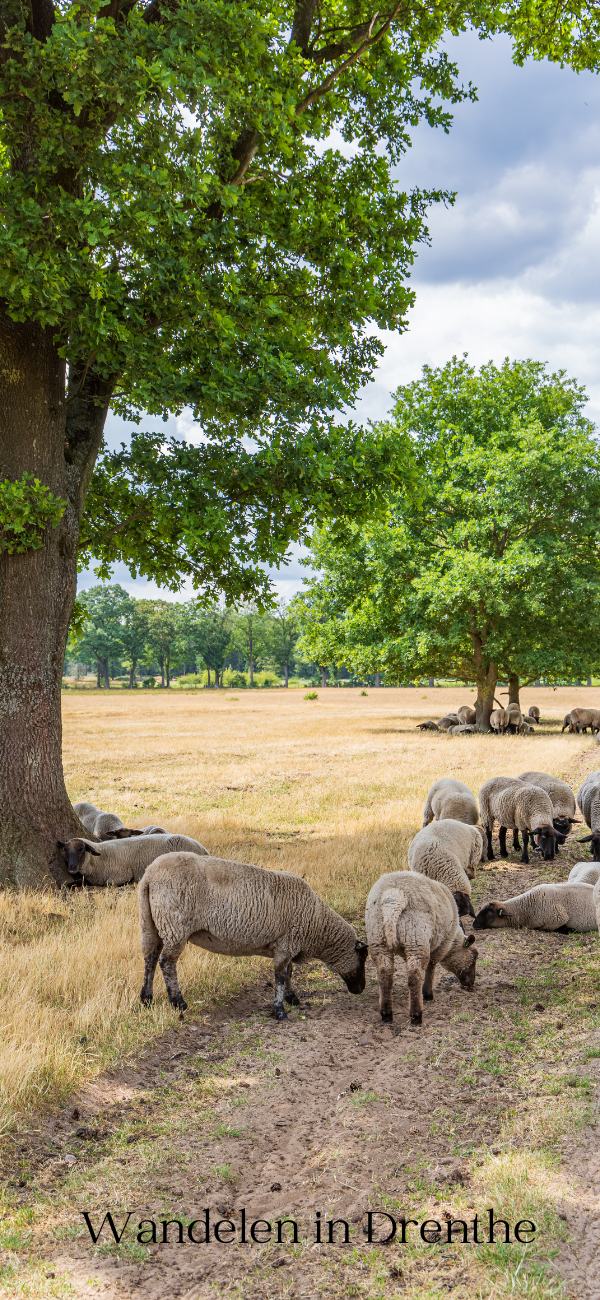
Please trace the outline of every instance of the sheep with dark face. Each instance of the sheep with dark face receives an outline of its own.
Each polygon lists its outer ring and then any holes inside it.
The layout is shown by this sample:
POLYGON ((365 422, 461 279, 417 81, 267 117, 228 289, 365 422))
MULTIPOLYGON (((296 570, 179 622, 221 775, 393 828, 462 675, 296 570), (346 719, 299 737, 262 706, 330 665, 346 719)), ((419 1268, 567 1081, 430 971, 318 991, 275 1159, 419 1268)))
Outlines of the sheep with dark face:
POLYGON ((382 875, 372 888, 367 899, 365 921, 369 953, 376 966, 379 985, 379 1007, 382 1020, 387 1023, 393 1020, 392 997, 395 954, 402 956, 407 966, 411 1022, 416 1025, 422 1024, 423 1000, 433 1000, 433 983, 436 965, 440 963, 457 976, 462 987, 470 992, 474 987, 477 955, 472 934, 466 939, 460 924, 457 906, 449 888, 444 884, 415 873, 399 871, 382 875))
POLYGON ((421 731, 432 731, 439 732, 440 728, 437 723, 432 720, 427 720, 417 725, 417 729, 421 731))
POLYGON ((490 861, 494 860, 492 837, 495 822, 499 824, 500 855, 504 858, 508 856, 506 848, 506 833, 508 828, 523 834, 522 862, 529 863, 528 846, 530 839, 545 860, 553 860, 556 853, 556 844, 560 834, 554 829, 552 804, 548 794, 537 786, 523 782, 517 778, 495 777, 483 785, 479 796, 481 820, 486 832, 488 849, 487 856, 490 861))
POLYGON ((461 725, 457 713, 449 713, 441 718, 438 723, 438 729, 445 731, 448 731, 453 726, 461 725))
POLYGON ((186 850, 199 854, 206 854, 207 850, 200 843, 189 837, 181 835, 140 835, 132 839, 122 839, 95 843, 79 838, 73 838, 67 842, 57 841, 57 846, 62 855, 64 864, 74 883, 96 886, 114 885, 121 886, 139 881, 150 863, 160 856, 174 850, 186 850))
POLYGON ((579 790, 577 798, 577 802, 591 833, 580 839, 578 843, 591 843, 591 856, 594 861, 600 861, 600 770, 589 773, 579 790))
POLYGON ((499 707, 492 710, 490 717, 490 726, 492 730, 498 734, 504 734, 508 728, 509 722, 509 715, 505 708, 499 707))
POLYGON ((135 837, 143 833, 139 830, 125 827, 120 817, 116 814, 99 810, 96 806, 88 802, 82 802, 74 805, 74 810, 87 831, 101 841, 135 837))
POLYGON ((358 994, 364 990, 367 946, 359 940, 352 925, 325 903, 303 879, 292 874, 188 852, 177 852, 161 855, 148 868, 139 886, 140 927, 145 969, 141 1000, 146 1006, 152 1002, 155 968, 159 961, 171 1004, 181 1011, 187 1009, 177 978, 177 960, 188 941, 210 951, 235 956, 261 956, 273 958, 276 993, 273 1013, 278 1020, 288 1019, 283 1004, 298 1005, 298 999, 291 986, 292 964, 317 959, 339 975, 351 993, 358 994))
POLYGON ((481 862, 483 847, 483 835, 480 828, 452 818, 445 818, 431 822, 414 835, 408 850, 408 862, 410 870, 445 884, 451 890, 461 916, 475 916, 471 899, 471 880, 475 873, 476 865, 481 862))
POLYGON ((550 798, 553 809, 553 825, 559 833, 558 844, 563 844, 573 825, 578 823, 575 795, 568 784, 550 774, 538 771, 528 771, 521 774, 518 779, 537 786, 546 791, 550 798))
POLYGON ((527 717, 530 721, 536 724, 540 723, 540 710, 538 706, 533 705, 528 707, 527 717))
POLYGON ((569 732, 586 733, 589 726, 592 733, 600 732, 600 710, 580 707, 573 709, 565 716, 561 730, 563 733, 567 728, 569 732))
POLYGON ((594 931, 597 925, 593 897, 594 887, 590 884, 571 882, 543 883, 513 898, 499 902, 490 902, 479 911, 474 922, 474 930, 490 928, 527 928, 566 933, 594 931))

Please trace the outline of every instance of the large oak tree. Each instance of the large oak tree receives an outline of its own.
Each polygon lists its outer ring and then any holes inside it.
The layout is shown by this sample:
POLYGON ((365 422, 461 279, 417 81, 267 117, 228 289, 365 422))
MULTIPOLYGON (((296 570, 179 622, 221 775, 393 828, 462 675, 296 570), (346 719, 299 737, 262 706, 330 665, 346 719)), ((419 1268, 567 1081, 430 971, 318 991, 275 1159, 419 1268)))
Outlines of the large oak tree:
MULTIPOLYGON (((353 508, 352 484, 364 476, 371 448, 331 425, 331 418, 371 372, 378 349, 371 325, 401 329, 411 297, 405 284, 415 245, 423 236, 427 195, 403 193, 391 176, 419 119, 447 126, 448 105, 466 95, 439 41, 470 24, 486 35, 508 30, 519 60, 531 54, 586 67, 597 66, 599 17, 593 3, 500 0, 376 6, 363 0, 89 0, 0 0, 0 370, 3 397, 0 409, 0 881, 45 883, 56 839, 79 829, 65 790, 61 761, 60 678, 81 545, 107 564, 118 558, 175 586, 182 572, 233 597, 251 596, 260 561, 277 559, 308 517, 353 508), (203 444, 180 448, 140 435, 118 460, 108 457, 92 481, 110 407, 135 421, 141 411, 165 416, 189 406, 204 432, 203 444)), ((366 480, 354 493, 355 505, 369 493, 366 480)))

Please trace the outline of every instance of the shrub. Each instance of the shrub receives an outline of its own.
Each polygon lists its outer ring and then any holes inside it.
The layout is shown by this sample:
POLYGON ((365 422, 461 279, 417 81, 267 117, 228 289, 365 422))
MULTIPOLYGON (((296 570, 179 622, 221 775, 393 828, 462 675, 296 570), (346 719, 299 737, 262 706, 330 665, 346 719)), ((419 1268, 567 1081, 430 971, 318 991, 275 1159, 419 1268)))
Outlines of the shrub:
POLYGON ((304 697, 305 700, 315 700, 319 699, 317 691, 310 691, 305 694, 304 697))

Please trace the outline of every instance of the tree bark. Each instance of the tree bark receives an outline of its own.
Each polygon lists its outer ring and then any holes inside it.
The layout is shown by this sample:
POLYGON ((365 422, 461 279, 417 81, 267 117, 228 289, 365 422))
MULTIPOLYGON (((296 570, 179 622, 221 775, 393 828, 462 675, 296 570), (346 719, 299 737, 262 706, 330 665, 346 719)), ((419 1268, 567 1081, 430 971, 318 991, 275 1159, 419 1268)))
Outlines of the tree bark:
POLYGON ((518 705, 520 704, 519 696, 520 688, 520 679, 517 674, 511 673, 508 678, 508 704, 514 703, 518 705))
POLYGON ((39 888, 71 880, 56 858, 56 841, 83 832, 69 802, 62 769, 61 681, 69 622, 76 589, 76 565, 80 515, 85 488, 102 435, 106 404, 101 412, 94 403, 94 420, 88 420, 88 441, 84 446, 81 398, 76 401, 74 441, 68 444, 65 396, 65 367, 49 332, 37 326, 21 326, 0 318, 0 369, 3 381, 3 399, 0 411, 0 479, 17 480, 29 472, 67 503, 61 523, 46 530, 42 547, 19 554, 0 553, 0 883, 39 888))
POLYGON ((494 706, 494 700, 498 677, 498 670, 497 665, 486 652, 485 644, 482 635, 477 632, 472 632, 472 639, 475 667, 475 675, 477 694, 475 703, 476 715, 476 726, 478 730, 486 732, 490 730, 490 716, 494 706))
POLYGON ((287 689, 289 686, 289 664, 286 662, 284 665, 284 685, 287 689))
POLYGON ((322 667, 320 670, 321 680, 321 687, 323 688, 327 687, 328 683, 328 673, 326 668, 322 667))
POLYGON ((374 676, 374 686, 377 687, 381 687, 381 673, 377 672, 376 672, 374 676))

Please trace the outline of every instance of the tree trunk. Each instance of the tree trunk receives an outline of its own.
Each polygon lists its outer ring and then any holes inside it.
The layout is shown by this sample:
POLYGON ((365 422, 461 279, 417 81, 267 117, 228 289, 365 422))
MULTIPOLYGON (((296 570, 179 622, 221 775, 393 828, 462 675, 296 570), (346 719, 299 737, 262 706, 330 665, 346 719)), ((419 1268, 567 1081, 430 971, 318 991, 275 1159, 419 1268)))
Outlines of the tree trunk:
POLYGON ((164 688, 165 686, 165 671, 164 660, 162 657, 159 661, 160 668, 161 682, 161 687, 164 688))
POLYGON ((475 703, 476 715, 476 726, 478 730, 486 732, 490 730, 490 716, 494 706, 494 699, 498 677, 498 669, 496 664, 486 653, 484 641, 480 633, 473 631, 472 635, 473 653, 477 694, 475 703))
POLYGON ((435 684, 434 678, 429 676, 428 681, 428 687, 430 688, 434 688, 435 684))
POLYGON ((132 689, 135 687, 135 679, 136 663, 132 662, 130 667, 129 674, 129 688, 132 689))
POLYGON ((42 547, 12 555, 0 550, 0 853, 0 883, 36 887, 71 881, 56 855, 56 842, 83 831, 67 797, 62 768, 61 682, 69 621, 76 590, 76 564, 80 514, 85 490, 102 435, 106 406, 94 405, 79 391, 68 414, 65 405, 65 364, 58 355, 49 331, 0 320, 0 358, 4 387, 0 418, 0 479, 16 480, 31 473, 67 504, 61 523, 46 530, 42 547))
POLYGON ((377 687, 381 687, 381 673, 377 672, 376 672, 374 676, 374 686, 377 687))
POLYGON ((101 683, 105 689, 110 689, 110 681, 109 662, 107 657, 101 659, 101 676, 102 680, 101 683))
POLYGON ((210 688, 211 686, 211 671, 210 667, 207 666, 207 687, 210 688))
POLYGON ((518 674, 510 673, 508 679, 508 703, 510 704, 514 703, 518 705, 520 704, 519 696, 520 686, 520 680, 518 674))
POLYGON ((165 662, 166 680, 166 687, 169 688, 171 681, 170 662, 170 658, 168 655, 165 662))
POLYGON ((287 689, 289 686, 289 664, 286 662, 284 665, 284 685, 287 689))
POLYGON ((327 669, 322 667, 320 670, 321 680, 321 687, 323 688, 327 687, 328 683, 328 674, 327 669))
POLYGON ((98 659, 96 662, 96 671, 97 685, 97 689, 100 689, 102 684, 101 681, 101 675, 100 662, 98 659))

